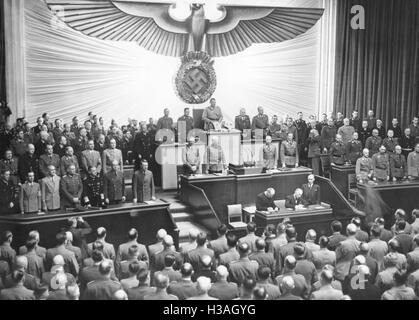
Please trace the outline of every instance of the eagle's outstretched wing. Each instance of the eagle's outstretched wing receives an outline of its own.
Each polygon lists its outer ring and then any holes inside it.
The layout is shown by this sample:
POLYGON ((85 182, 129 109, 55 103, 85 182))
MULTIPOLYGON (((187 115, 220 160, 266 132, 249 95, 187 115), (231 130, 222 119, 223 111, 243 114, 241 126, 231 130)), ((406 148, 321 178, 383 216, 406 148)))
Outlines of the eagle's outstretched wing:
POLYGON ((227 10, 227 15, 225 19, 217 23, 211 23, 206 36, 206 49, 211 56, 216 57, 232 55, 242 51, 249 47, 254 43, 269 43, 280 42, 292 39, 304 33, 316 24, 318 20, 323 16, 324 9, 316 8, 290 8, 285 7, 275 8, 257 8, 225 6, 227 10))
POLYGON ((123 41, 131 41, 136 42, 142 47, 158 54, 177 57, 184 55, 187 50, 189 36, 189 32, 187 26, 170 18, 169 14, 170 0, 168 4, 159 4, 147 3, 143 4, 135 3, 129 3, 107 0, 45 0, 52 11, 59 13, 60 18, 66 22, 70 27, 86 35, 104 40, 123 41))

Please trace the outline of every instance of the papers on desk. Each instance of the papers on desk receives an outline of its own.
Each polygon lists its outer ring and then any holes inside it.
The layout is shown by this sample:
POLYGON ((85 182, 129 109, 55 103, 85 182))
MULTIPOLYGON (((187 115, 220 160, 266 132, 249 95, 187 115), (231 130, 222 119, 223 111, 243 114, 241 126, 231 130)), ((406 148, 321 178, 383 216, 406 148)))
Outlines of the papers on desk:
POLYGON ((144 203, 148 204, 149 205, 157 204, 156 203, 156 201, 145 201, 144 203))
POLYGON ((314 209, 316 210, 320 210, 324 208, 321 206, 315 206, 314 209))
POLYGON ((37 213, 38 216, 42 215, 46 215, 46 212, 41 212, 37 213))

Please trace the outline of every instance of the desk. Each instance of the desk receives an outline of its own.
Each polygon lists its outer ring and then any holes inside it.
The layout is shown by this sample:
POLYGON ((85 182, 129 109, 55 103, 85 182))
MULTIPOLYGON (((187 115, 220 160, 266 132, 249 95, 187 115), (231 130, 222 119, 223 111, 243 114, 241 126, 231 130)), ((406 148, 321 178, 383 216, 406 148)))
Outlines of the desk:
POLYGON ((178 246, 178 230, 169 211, 170 204, 162 201, 156 201, 155 204, 140 204, 136 205, 128 203, 112 206, 106 209, 102 210, 79 212, 69 212, 61 211, 40 215, 35 214, 29 215, 20 215, 0 216, 0 231, 10 230, 14 235, 14 240, 12 245, 16 248, 25 244, 28 233, 32 230, 39 230, 41 240, 39 245, 49 248, 55 246, 55 236, 66 224, 67 220, 72 217, 81 217, 89 223, 92 228, 92 234, 88 236, 87 241, 91 242, 95 240, 95 230, 99 227, 104 227, 108 230, 107 241, 117 246, 127 241, 126 235, 130 228, 136 228, 139 233, 139 242, 147 245, 155 243, 156 232, 162 228, 166 229, 168 233, 172 235, 176 246, 178 246))
POLYGON ((348 185, 348 175, 351 174, 355 174, 355 165, 347 165, 341 166, 331 164, 331 180, 347 199, 349 190, 348 185))
POLYGON ((318 235, 325 234, 329 234, 330 230, 330 224, 335 218, 331 206, 323 203, 321 206, 311 206, 304 210, 299 210, 295 211, 291 209, 282 209, 278 212, 269 213, 256 211, 254 222, 258 225, 259 234, 268 224, 276 225, 281 222, 286 218, 290 218, 292 223, 295 227, 297 232, 299 241, 305 241, 304 237, 308 230, 315 228, 318 234, 318 235))
POLYGON ((365 211, 367 215, 373 215, 377 216, 380 210, 385 218, 392 218, 394 211, 398 208, 404 209, 409 216, 412 210, 419 207, 419 181, 412 181, 394 182, 381 182, 377 184, 358 184, 359 195, 357 199, 356 207, 361 210, 365 211))

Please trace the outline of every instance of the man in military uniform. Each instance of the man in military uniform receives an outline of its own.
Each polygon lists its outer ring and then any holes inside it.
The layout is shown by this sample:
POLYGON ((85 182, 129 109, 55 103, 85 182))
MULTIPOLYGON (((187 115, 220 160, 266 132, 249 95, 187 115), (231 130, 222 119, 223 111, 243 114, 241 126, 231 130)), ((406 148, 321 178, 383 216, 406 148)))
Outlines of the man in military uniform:
POLYGON ((103 153, 102 158, 103 172, 105 175, 110 171, 113 166, 113 163, 116 161, 118 164, 119 170, 122 174, 123 170, 123 159, 121 150, 117 149, 116 148, 116 141, 115 139, 111 139, 109 143, 109 149, 104 150, 103 153))
POLYGON ((364 150, 363 148, 363 156, 357 160, 356 165, 356 169, 355 169, 357 180, 361 182, 366 181, 372 177, 373 171, 372 160, 369 156, 369 149, 365 148, 364 150))
POLYGON ((88 148, 88 142, 90 138, 89 137, 87 134, 87 130, 85 128, 81 128, 79 134, 73 142, 74 152, 77 156, 79 159, 81 156, 82 152, 88 148))
POLYGON ((329 119, 328 121, 328 125, 324 127, 323 128, 321 132, 321 148, 324 153, 328 153, 332 143, 333 143, 337 133, 337 128, 335 127, 333 119, 329 119))
POLYGON ((361 120, 359 116, 359 112, 356 110, 355 109, 352 113, 352 116, 350 120, 350 124, 357 132, 361 127, 361 120))
POLYGON ((244 242, 239 244, 238 249, 240 255, 240 259, 229 264, 229 268, 230 280, 240 286, 246 278, 250 278, 257 279, 257 271, 259 267, 258 262, 254 260, 250 260, 248 256, 250 251, 250 246, 244 242))
MULTIPOLYGON (((263 130, 263 135, 266 135, 267 131, 269 127, 269 119, 267 115, 263 113, 265 112, 264 111, 263 107, 258 107, 258 115, 254 116, 252 120, 252 127, 253 135, 255 136, 256 129, 257 130, 263 130)), ((257 138, 263 138, 259 136, 258 136, 257 138)))
POLYGON ((272 144, 272 137, 267 135, 266 139, 266 143, 263 147, 262 150, 263 168, 266 170, 276 170, 278 165, 278 151, 275 145, 272 144))
POLYGON ((239 130, 242 132, 245 130, 251 129, 251 125, 250 118, 246 113, 246 109, 242 108, 240 110, 240 115, 235 117, 235 129, 239 130))
POLYGON ((407 159, 407 161, 408 175, 410 179, 419 179, 419 143, 417 143, 414 151, 410 153, 407 159))
POLYGON ((394 181, 401 180, 407 177, 407 164, 406 159, 402 153, 402 149, 399 145, 395 145, 395 152, 391 154, 390 155, 390 173, 393 180, 394 181))
POLYGON ((212 137, 211 145, 207 147, 206 152, 204 156, 204 160, 206 165, 206 173, 212 174, 215 173, 221 173, 228 168, 227 167, 223 149, 219 143, 218 137, 212 137))
POLYGON ((104 175, 104 192, 105 200, 106 204, 117 204, 121 202, 125 202, 126 199, 125 194, 125 184, 123 172, 119 170, 120 166, 119 162, 115 160, 112 164, 112 168, 109 172, 104 175))
POLYGON ((151 161, 152 153, 152 146, 153 142, 152 139, 153 139, 152 135, 149 131, 148 133, 147 125, 143 124, 142 126, 141 124, 141 129, 136 135, 134 139, 134 147, 133 145, 135 159, 139 160, 136 165, 136 169, 140 168, 141 163, 139 161, 146 159, 147 161, 151 161))
POLYGON ((20 210, 22 214, 29 213, 36 213, 41 212, 41 191, 39 183, 34 182, 35 176, 33 172, 29 172, 26 183, 21 186, 20 197, 19 195, 20 210))
POLYGON ((283 168, 287 167, 291 168, 298 167, 299 161, 299 156, 297 147, 297 143, 294 139, 294 137, 293 133, 289 132, 287 135, 287 140, 281 143, 280 154, 281 163, 283 168))
POLYGON ((165 129, 173 131, 174 127, 173 126, 174 123, 172 118, 170 116, 169 118, 170 112, 168 108, 164 109, 164 116, 158 120, 157 126, 156 129, 158 131, 164 129, 165 129))
POLYGON ((223 119, 223 115, 221 109, 221 108, 216 105, 216 101, 213 97, 210 101, 210 106, 207 107, 204 111, 202 117, 203 122, 204 120, 204 130, 209 131, 210 129, 214 129, 214 127, 213 122, 217 122, 221 123, 223 119))
POLYGON ((82 152, 81 160, 81 164, 82 174, 86 177, 88 174, 90 166, 91 167, 95 167, 96 170, 99 174, 102 170, 102 162, 100 153, 98 151, 94 150, 95 147, 94 140, 89 140, 88 145, 88 149, 82 152))
POLYGON ((39 160, 35 155, 35 148, 33 144, 29 144, 27 147, 27 152, 21 157, 20 158, 18 164, 18 170, 20 178, 21 183, 25 182, 28 173, 30 172, 34 172, 35 176, 35 181, 38 181, 39 177, 39 160))
POLYGON ((10 180, 10 171, 6 169, 0 170, 0 214, 12 214, 16 213, 16 192, 15 188, 13 184, 10 180))
POLYGON ((370 150, 370 154, 373 155, 379 152, 379 149, 382 144, 382 140, 380 136, 379 138, 379 133, 377 129, 374 129, 372 132, 372 136, 367 139, 365 145, 365 147, 369 149, 370 150))
POLYGON ((105 198, 104 195, 104 189, 103 182, 102 178, 98 174, 98 172, 96 167, 93 166, 88 168, 88 176, 84 179, 83 184, 83 200, 85 205, 89 205, 95 207, 104 207, 105 198))
POLYGON ((63 176, 67 173, 69 165, 74 165, 75 167, 75 172, 76 174, 80 174, 79 165, 77 157, 74 154, 74 149, 71 147, 66 147, 66 151, 65 155, 61 158, 60 163, 60 168, 61 176, 63 176))
POLYGON ((407 158, 409 154, 413 151, 415 142, 415 136, 414 138, 411 134, 411 130, 410 128, 406 128, 404 132, 404 134, 400 140, 400 146, 402 147, 402 151, 403 155, 407 158))
POLYGON ((278 123, 278 118, 275 114, 272 118, 272 121, 270 125, 268 130, 268 134, 272 137, 281 139, 281 125, 282 124, 278 123))
POLYGON ((363 148, 365 148, 366 140, 370 137, 372 133, 370 129, 368 127, 368 121, 364 120, 361 125, 361 126, 358 131, 360 141, 361 141, 363 148))
POLYGON ((194 146, 195 142, 195 138, 194 137, 190 137, 186 146, 182 151, 182 155, 184 174, 191 175, 197 174, 201 173, 201 162, 199 148, 198 148, 194 146))
POLYGON ((49 172, 48 167, 52 165, 53 166, 57 169, 60 168, 60 159, 58 155, 54 154, 53 153, 53 146, 49 144, 48 143, 45 150, 45 154, 41 155, 39 161, 39 166, 40 174, 41 178, 47 177, 49 172))
POLYGON ((332 143, 330 150, 331 162, 332 163, 336 165, 342 165, 345 163, 346 147, 343 142, 342 140, 342 136, 338 133, 336 136, 336 141, 332 143))
POLYGON ((20 180, 18 174, 18 159, 13 156, 13 154, 12 150, 6 150, 4 153, 4 158, 0 160, 0 170, 8 170, 10 173, 10 180, 14 185, 18 184, 20 180))
POLYGON ((374 113, 373 110, 369 110, 368 113, 367 118, 366 120, 368 124, 368 127, 371 131, 376 125, 376 120, 377 120, 375 116, 374 117, 374 113))
POLYGON ((351 140, 355 131, 354 127, 350 126, 350 120, 347 118, 345 118, 344 121, 344 125, 338 129, 338 135, 339 133, 342 137, 342 140, 344 144, 345 144, 351 140))
POLYGON ((60 181, 61 193, 61 204, 64 209, 69 208, 74 208, 81 203, 80 202, 83 190, 83 185, 80 176, 76 172, 76 168, 74 165, 70 165, 67 170, 67 175, 63 176, 60 181))
POLYGON ((356 164, 357 160, 362 156, 362 144, 360 140, 358 138, 358 132, 354 132, 352 138, 352 140, 347 143, 346 146, 346 160, 348 161, 352 164, 356 164))
POLYGON ((105 260, 100 263, 99 268, 99 272, 102 276, 101 280, 96 280, 91 282, 87 284, 86 289, 82 298, 84 300, 112 300, 113 296, 115 292, 122 289, 122 285, 117 281, 111 280, 112 270, 112 265, 110 261, 105 260))
POLYGON ((194 130, 194 120, 190 115, 190 108, 185 108, 184 111, 184 115, 178 119, 177 125, 178 127, 177 133, 178 135, 178 142, 181 143, 185 142, 188 136, 188 134, 193 128, 194 130))
POLYGON ((394 137, 394 133, 393 130, 388 130, 387 137, 383 140, 383 144, 386 148, 387 152, 392 153, 396 152, 395 151, 395 147, 399 144, 398 139, 394 137))
POLYGON ((379 153, 374 154, 372 157, 372 162, 374 174, 374 181, 388 181, 389 179, 390 173, 390 169, 389 156, 386 152, 386 148, 384 146, 380 146, 379 151, 379 153))
POLYGON ((135 203, 139 202, 142 203, 147 201, 156 200, 155 195, 155 189, 153 173, 148 170, 148 163, 145 159, 142 162, 142 169, 135 171, 133 178, 133 198, 134 196, 133 202, 135 203))

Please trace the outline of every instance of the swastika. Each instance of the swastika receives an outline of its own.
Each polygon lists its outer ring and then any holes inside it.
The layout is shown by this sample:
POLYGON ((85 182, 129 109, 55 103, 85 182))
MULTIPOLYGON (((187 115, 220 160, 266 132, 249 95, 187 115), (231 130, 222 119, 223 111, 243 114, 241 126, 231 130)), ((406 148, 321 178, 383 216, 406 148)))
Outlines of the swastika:
POLYGON ((185 81, 186 83, 195 94, 198 94, 201 90, 207 86, 208 82, 208 80, 206 74, 196 67, 195 69, 191 70, 186 77, 185 81))

